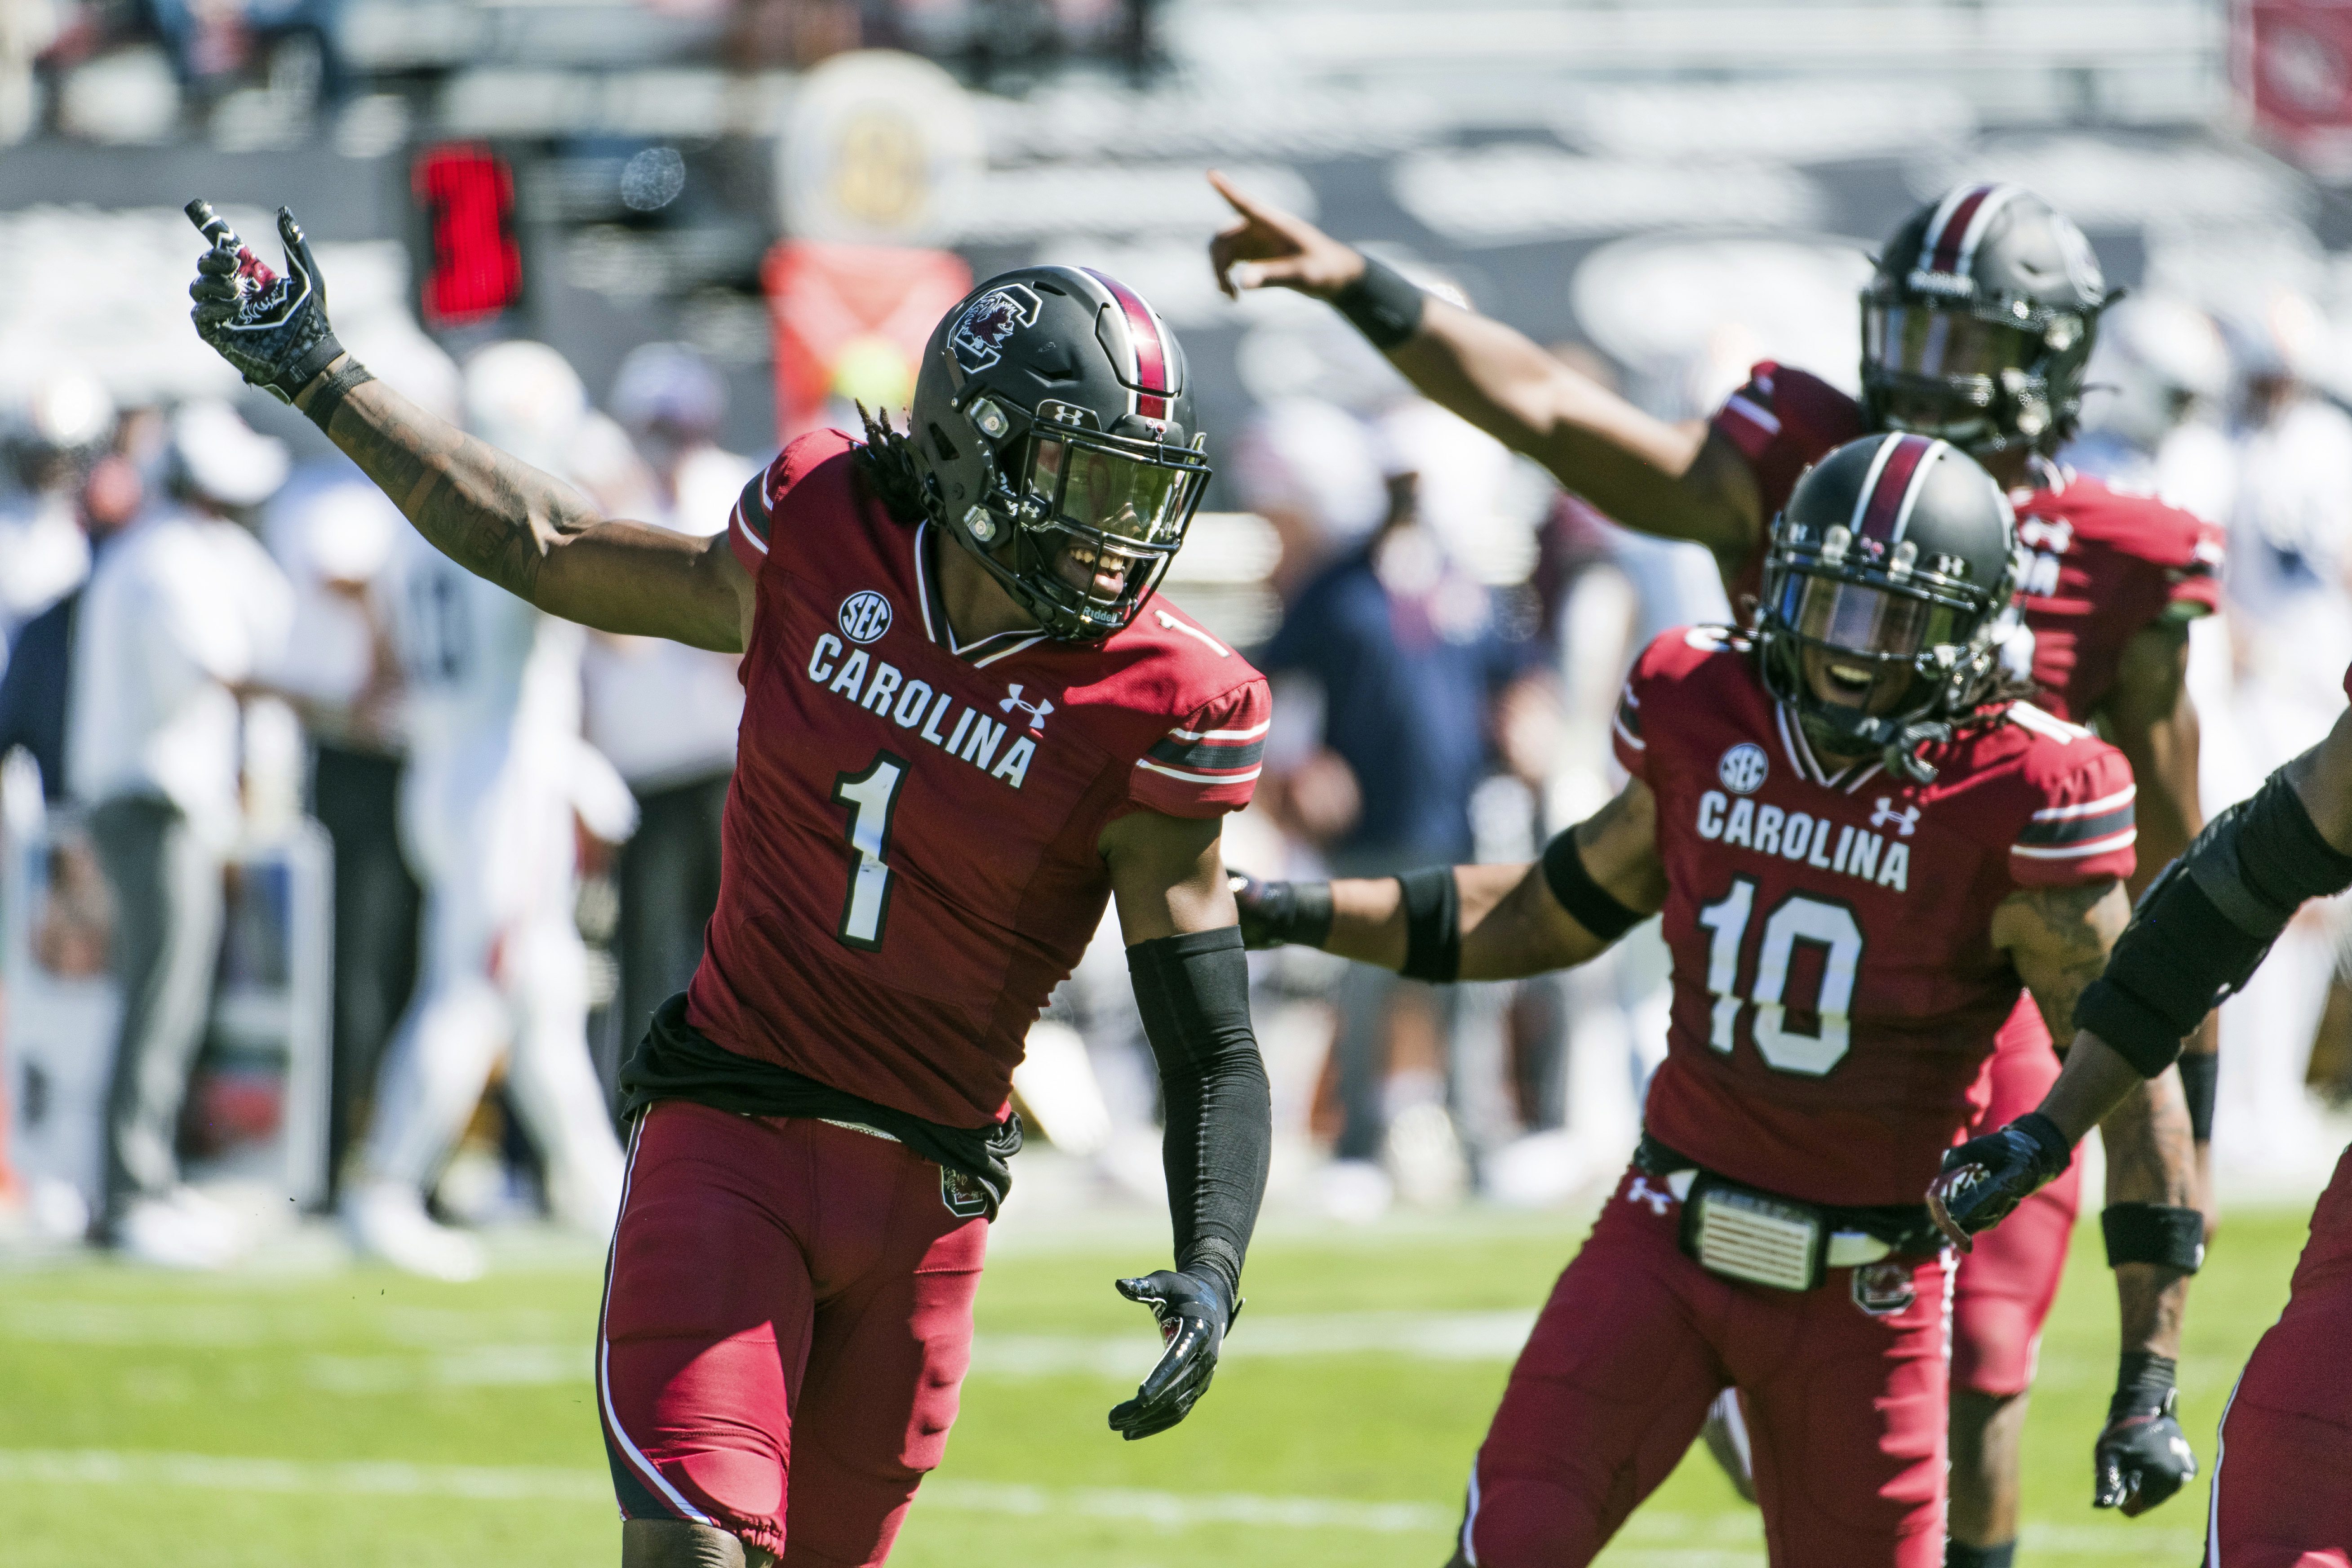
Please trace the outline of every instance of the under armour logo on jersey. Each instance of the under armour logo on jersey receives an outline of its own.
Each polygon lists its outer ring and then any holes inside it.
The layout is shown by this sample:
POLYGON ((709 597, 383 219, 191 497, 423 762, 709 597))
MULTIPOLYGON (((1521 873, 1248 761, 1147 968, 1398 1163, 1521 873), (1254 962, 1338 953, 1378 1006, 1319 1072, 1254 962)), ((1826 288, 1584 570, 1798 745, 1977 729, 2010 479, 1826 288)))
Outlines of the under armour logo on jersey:
POLYGON ((1042 734, 1042 726, 1045 720, 1055 709, 1055 703, 1042 696, 1034 703, 1024 700, 1022 695, 1024 688, 1023 683, 1011 683, 1008 689, 1011 695, 999 702, 1000 710, 1008 713, 1017 709, 1028 712, 1031 716, 1028 727, 1032 733, 1042 734))
POLYGON ((1671 1205, 1675 1201, 1671 1190, 1651 1187, 1644 1177, 1637 1176, 1626 1195, 1628 1202, 1644 1202, 1649 1204, 1654 1215, 1662 1217, 1666 1215, 1671 1205))
POLYGON ((1921 812, 1921 807, 1913 806, 1899 812, 1894 809, 1892 798, 1881 796, 1876 799, 1874 811, 1870 820, 1872 828, 1895 828, 1906 837, 1914 835, 1921 812))

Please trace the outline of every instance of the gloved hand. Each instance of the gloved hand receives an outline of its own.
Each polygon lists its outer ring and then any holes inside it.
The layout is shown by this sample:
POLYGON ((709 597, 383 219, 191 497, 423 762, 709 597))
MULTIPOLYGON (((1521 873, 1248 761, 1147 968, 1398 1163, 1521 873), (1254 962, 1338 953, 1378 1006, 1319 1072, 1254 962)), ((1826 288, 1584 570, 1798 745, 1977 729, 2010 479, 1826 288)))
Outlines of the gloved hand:
POLYGON ((195 303, 191 315, 199 335, 251 384, 288 403, 343 352, 328 321, 324 285, 301 229, 288 208, 278 208, 278 225, 285 250, 287 273, 281 277, 256 256, 206 202, 194 199, 184 209, 212 246, 198 260, 198 276, 189 291, 195 303))
POLYGON ((1926 1200, 1934 1222, 1950 1242, 1963 1253, 1972 1250, 1972 1235, 1996 1224, 2041 1186, 2064 1172, 2072 1160, 2072 1149, 2056 1125, 2039 1112, 2029 1112, 1995 1131, 1969 1141, 1945 1153, 1940 1173, 1929 1188, 1926 1200))
POLYGON ((1228 881, 1239 912, 1239 925, 1245 949, 1263 950, 1294 943, 1319 947, 1328 936, 1333 914, 1328 882, 1262 881, 1244 870, 1227 868, 1228 881))
POLYGON ((1160 1359, 1141 1384, 1135 1398, 1121 1403, 1109 1413, 1109 1426, 1130 1442, 1154 1435, 1181 1422, 1207 1388, 1213 1374, 1224 1335, 1242 1304, 1237 1299, 1229 1310, 1223 1284, 1199 1273, 1161 1270, 1143 1278, 1120 1279, 1115 1286, 1127 1299, 1150 1306, 1158 1321, 1166 1348, 1160 1359))
POLYGON ((2117 1508, 2127 1517, 2137 1516, 2164 1502, 2197 1476, 2195 1456, 2176 1418, 2175 1361, 2144 1352, 2126 1352, 2106 1424, 2095 1446, 2095 1508, 2117 1508))

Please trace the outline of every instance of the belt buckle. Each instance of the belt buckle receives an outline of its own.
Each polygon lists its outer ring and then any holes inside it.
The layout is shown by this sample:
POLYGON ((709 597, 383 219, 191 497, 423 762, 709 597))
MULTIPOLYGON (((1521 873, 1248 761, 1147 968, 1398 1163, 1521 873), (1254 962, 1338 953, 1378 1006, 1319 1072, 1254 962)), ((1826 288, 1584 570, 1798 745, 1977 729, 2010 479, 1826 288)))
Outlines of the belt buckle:
POLYGON ((1792 1292, 1809 1291, 1822 1282, 1826 1266, 1826 1226, 1819 1210, 1810 1205, 1710 1177, 1697 1184, 1685 1207, 1685 1247, 1704 1269, 1725 1278, 1792 1292))

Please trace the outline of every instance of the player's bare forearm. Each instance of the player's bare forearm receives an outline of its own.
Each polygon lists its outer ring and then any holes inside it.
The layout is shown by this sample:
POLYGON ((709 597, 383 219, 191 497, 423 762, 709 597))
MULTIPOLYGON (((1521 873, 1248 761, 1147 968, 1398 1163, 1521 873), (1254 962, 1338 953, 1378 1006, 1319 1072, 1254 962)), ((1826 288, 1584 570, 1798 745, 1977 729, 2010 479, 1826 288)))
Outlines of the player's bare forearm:
MULTIPOLYGON (((1459 905, 1461 940, 1458 978, 1465 981, 1521 978, 1580 964, 1603 952, 1611 943, 1576 921, 1554 897, 1541 864, 1462 865, 1453 868, 1459 905)), ((1622 906, 1646 914, 1661 907, 1665 896, 1664 874, 1655 848, 1655 800, 1647 786, 1637 780, 1572 832, 1586 873, 1622 906)), ((1325 950, 1391 969, 1402 969, 1408 953, 1407 921, 1402 889, 1395 878, 1343 879, 1330 883, 1333 917, 1325 950)))
POLYGON ((1551 471, 1559 481, 1623 524, 1640 531, 1699 542, 1722 556, 1746 557, 1757 535, 1752 484, 1743 510, 1737 481, 1747 477, 1745 467, 1716 460, 1705 425, 1663 422, 1561 363, 1516 329, 1433 298, 1426 301, 1421 331, 1388 354, 1393 363, 1423 394, 1551 471))
MULTIPOLYGON (((2138 1203, 2172 1207, 2195 1207, 2198 1191, 2194 1150, 2186 1100, 2176 1068, 2131 1089, 2100 1122, 2106 1163, 2106 1204, 2138 1203)), ((2116 1268, 2123 1351, 2140 1350, 2176 1359, 2188 1277, 2179 1270, 2144 1262, 2116 1268)))
POLYGON ((332 414, 330 437, 396 504, 426 539, 460 565, 553 615, 609 632, 664 637, 718 651, 740 652, 749 618, 751 583, 720 535, 702 540, 637 523, 605 521, 572 488, 419 407, 379 379, 352 388, 332 414))
POLYGON ((2107 731, 2130 764, 2137 788, 2135 802, 2137 868, 2126 887, 2135 900, 2168 862, 2183 853, 2203 824, 2198 784, 2200 747, 2199 718, 2186 682, 2189 644, 2186 626, 2165 622, 2144 628, 2125 646, 2115 687, 2100 709, 2107 731))
POLYGON ((2012 963, 2033 995, 2054 1040, 2071 1039, 2074 1007, 2083 992, 2104 973, 2110 950, 2128 921, 2131 908, 2119 880, 2108 879, 2095 883, 2062 888, 2024 889, 2010 895, 1995 910, 1991 931, 1992 944, 2010 952, 2012 963))

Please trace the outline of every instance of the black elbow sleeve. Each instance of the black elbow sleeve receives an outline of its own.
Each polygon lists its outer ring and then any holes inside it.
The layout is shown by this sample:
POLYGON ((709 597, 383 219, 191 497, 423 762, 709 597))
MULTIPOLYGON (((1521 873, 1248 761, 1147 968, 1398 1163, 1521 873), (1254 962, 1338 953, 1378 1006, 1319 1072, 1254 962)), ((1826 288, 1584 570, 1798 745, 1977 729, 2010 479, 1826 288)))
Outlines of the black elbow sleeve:
POLYGON ((2087 987, 2077 1004, 2074 1022, 2113 1045, 2146 1076, 2156 1077, 2179 1056, 2182 1041, 2218 1003, 2244 984, 2303 901, 2352 887, 2352 859, 2326 843, 2283 773, 2273 773, 2255 795, 2219 814, 2145 893, 2102 978, 2087 987))
POLYGON ((1165 1109, 1163 1150, 1178 1268, 1208 1273, 1226 1289, 1229 1306, 1238 1299, 1241 1270, 1265 1184, 1271 1148, 1270 1089, 1249 1019, 1247 963, 1236 927, 1149 940, 1127 949, 1135 995, 1160 1071, 1165 1109))

